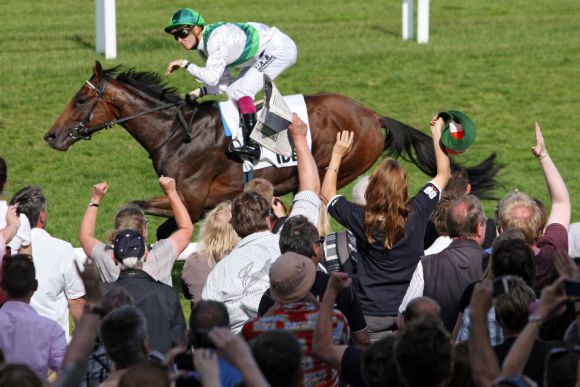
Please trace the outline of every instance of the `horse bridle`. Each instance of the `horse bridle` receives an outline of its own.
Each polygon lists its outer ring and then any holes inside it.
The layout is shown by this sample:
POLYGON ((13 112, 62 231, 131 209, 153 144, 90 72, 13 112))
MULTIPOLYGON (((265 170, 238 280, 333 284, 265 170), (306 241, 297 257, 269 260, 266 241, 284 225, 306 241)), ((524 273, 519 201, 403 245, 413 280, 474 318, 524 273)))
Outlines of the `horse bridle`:
MULTIPOLYGON (((95 86, 88 80, 84 82, 89 88, 97 93, 97 98, 92 107, 83 120, 81 120, 77 126, 70 129, 69 136, 74 140, 91 140, 93 133, 103 129, 108 129, 117 124, 154 112, 177 106, 183 105, 186 101, 180 101, 162 105, 128 116, 119 118, 93 127, 86 127, 92 118, 94 112, 100 101, 104 99, 104 95, 107 79, 103 77, 100 89, 95 86)), ((180 110, 178 112, 180 120, 185 127, 186 136, 191 137, 180 110)))

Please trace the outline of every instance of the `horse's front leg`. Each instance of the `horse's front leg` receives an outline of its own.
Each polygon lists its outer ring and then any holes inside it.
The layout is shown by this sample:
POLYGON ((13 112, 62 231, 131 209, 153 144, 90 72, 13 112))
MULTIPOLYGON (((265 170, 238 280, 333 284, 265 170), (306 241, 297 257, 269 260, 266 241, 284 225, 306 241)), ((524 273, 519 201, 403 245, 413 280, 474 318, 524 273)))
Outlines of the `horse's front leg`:
POLYGON ((173 214, 170 203, 166 195, 147 199, 134 201, 130 202, 140 207, 146 214, 151 215, 165 217, 173 217, 173 214))

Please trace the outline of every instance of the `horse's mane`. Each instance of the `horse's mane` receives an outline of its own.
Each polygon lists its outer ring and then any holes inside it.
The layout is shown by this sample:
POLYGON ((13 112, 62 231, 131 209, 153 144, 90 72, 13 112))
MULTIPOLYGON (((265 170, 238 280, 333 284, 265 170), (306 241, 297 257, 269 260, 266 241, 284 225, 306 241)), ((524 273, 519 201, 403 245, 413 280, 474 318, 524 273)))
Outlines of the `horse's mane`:
POLYGON ((147 94, 159 100, 172 103, 181 101, 182 99, 178 93, 177 88, 169 86, 166 83, 158 73, 150 72, 140 72, 132 68, 126 70, 120 65, 102 71, 103 76, 108 79, 114 79, 118 81, 134 87, 147 94))

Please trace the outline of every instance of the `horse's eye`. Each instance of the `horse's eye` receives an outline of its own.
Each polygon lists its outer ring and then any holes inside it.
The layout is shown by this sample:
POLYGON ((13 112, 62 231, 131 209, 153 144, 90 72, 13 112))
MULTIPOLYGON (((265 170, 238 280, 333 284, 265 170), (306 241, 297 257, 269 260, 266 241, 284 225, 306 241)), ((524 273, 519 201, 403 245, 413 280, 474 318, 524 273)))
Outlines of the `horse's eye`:
POLYGON ((85 98, 78 98, 75 102, 75 106, 78 107, 82 106, 85 102, 86 101, 85 98))

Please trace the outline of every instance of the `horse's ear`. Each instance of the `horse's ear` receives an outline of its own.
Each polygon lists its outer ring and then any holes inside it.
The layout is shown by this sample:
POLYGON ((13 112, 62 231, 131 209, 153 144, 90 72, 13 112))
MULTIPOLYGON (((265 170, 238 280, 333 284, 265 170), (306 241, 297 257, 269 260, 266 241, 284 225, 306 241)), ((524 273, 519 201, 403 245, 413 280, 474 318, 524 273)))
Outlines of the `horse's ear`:
POLYGON ((100 62, 99 61, 95 61, 95 63, 93 67, 93 71, 95 78, 95 79, 97 82, 97 84, 99 84, 101 79, 102 73, 102 66, 100 62))

